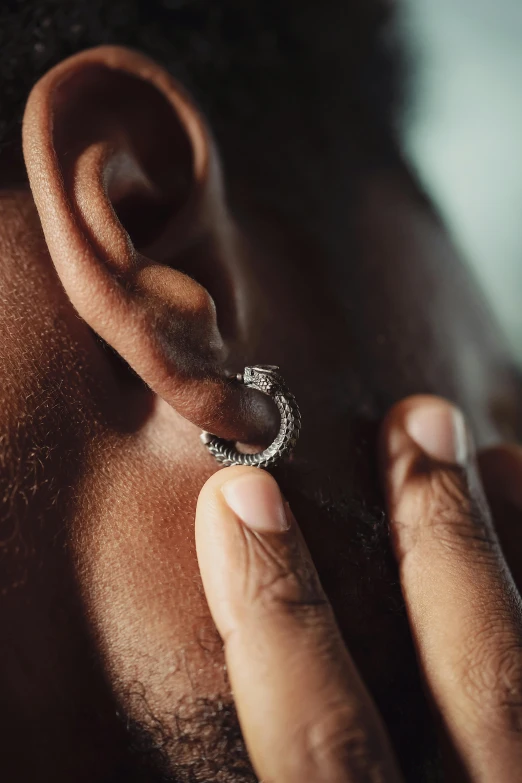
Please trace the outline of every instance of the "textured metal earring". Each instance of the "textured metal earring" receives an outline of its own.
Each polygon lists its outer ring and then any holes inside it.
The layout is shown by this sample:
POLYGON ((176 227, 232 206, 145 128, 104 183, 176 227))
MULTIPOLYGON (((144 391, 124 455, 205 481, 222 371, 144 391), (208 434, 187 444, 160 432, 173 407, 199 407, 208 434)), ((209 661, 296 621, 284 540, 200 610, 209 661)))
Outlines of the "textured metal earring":
POLYGON ((203 431, 200 436, 202 441, 216 460, 225 466, 236 465, 245 465, 263 468, 269 468, 291 453, 299 436, 301 425, 301 418, 299 409, 295 398, 286 385, 276 366, 266 365, 256 365, 245 368, 243 375, 239 375, 238 379, 247 386, 258 390, 272 397, 279 411, 281 419, 280 427, 277 437, 266 449, 258 453, 246 454, 239 452, 235 444, 203 431))

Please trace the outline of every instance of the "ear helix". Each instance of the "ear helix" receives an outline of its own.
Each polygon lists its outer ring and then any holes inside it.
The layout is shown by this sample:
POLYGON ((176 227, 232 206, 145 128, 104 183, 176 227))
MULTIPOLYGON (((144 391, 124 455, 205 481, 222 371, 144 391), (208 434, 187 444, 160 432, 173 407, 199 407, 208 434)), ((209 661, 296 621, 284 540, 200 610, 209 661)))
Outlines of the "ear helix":
POLYGON ((187 248, 202 254, 201 263, 225 253, 222 222, 226 213, 214 147, 202 118, 180 86, 157 64, 139 54, 119 47, 105 47, 81 53, 55 67, 39 81, 30 95, 24 118, 24 153, 29 179, 50 255, 71 302, 85 322, 128 363, 153 391, 197 426, 225 439, 267 443, 279 420, 272 402, 256 389, 227 381, 224 370, 228 355, 218 325, 215 306, 208 290, 182 271, 187 248), (139 226, 141 212, 148 211, 147 225, 139 226), (178 183, 172 184, 172 170, 181 171, 178 183), (203 235, 205 244, 193 241, 203 235))

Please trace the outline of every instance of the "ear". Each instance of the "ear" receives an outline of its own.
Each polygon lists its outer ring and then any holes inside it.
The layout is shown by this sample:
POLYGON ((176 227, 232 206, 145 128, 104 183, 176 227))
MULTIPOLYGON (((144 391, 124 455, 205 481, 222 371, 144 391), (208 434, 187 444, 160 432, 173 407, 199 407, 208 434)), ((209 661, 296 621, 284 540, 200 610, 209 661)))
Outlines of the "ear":
POLYGON ((23 125, 24 154, 32 191, 52 259, 69 298, 86 323, 121 355, 149 387, 199 427, 226 438, 262 443, 274 426, 274 411, 268 398, 227 378, 230 344, 240 345, 244 337, 238 320, 232 268, 238 240, 224 201, 219 162, 205 123, 184 91, 164 70, 145 57, 122 48, 104 47, 84 52, 61 63, 40 80, 29 97, 23 125), (212 288, 219 312, 218 320, 215 303, 208 289, 212 288))

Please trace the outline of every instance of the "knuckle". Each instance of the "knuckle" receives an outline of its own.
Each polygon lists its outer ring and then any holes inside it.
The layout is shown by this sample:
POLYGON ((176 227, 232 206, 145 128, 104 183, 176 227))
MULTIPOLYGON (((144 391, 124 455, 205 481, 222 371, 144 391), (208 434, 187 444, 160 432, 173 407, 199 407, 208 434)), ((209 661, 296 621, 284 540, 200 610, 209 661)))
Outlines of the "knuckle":
POLYGON ((382 780, 384 760, 382 746, 374 732, 367 731, 365 718, 348 704, 341 704, 324 708, 314 720, 302 728, 302 735, 298 743, 300 756, 305 760, 305 767, 310 780, 314 771, 321 774, 321 780, 330 781, 347 780, 356 780, 360 783, 375 783, 382 780))
POLYGON ((461 666, 463 691, 471 707, 472 716, 475 721, 487 727, 489 731, 509 732, 518 734, 522 733, 522 640, 504 629, 499 627, 499 622, 495 621, 482 628, 481 632, 473 635, 468 646, 472 648, 463 656, 461 666))
POLYGON ((480 557, 496 557, 499 550, 497 539, 490 521, 488 509, 485 504, 471 494, 463 476, 458 471, 440 471, 430 479, 429 500, 426 511, 426 523, 431 539, 445 549, 460 552, 464 548, 480 557))
POLYGON ((246 537, 244 594, 249 605, 261 613, 277 611, 295 615, 312 620, 320 616, 329 605, 322 590, 314 567, 310 560, 303 556, 299 542, 292 536, 287 539, 279 536, 273 540, 266 536, 260 537, 248 532, 246 537))

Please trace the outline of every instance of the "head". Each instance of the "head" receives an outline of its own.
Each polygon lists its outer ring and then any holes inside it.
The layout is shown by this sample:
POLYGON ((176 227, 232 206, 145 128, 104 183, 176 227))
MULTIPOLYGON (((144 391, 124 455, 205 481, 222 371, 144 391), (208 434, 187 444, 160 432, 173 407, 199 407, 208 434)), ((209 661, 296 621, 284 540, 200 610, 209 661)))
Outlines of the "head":
POLYGON ((165 780, 237 783, 255 779, 246 759, 224 669, 221 645, 204 600, 195 557, 193 519, 198 490, 217 466, 199 439, 200 429, 261 447, 277 432, 277 412, 258 390, 226 380, 249 364, 276 363, 302 409, 303 431, 294 458, 276 470, 304 533, 350 649, 388 722, 407 775, 416 781, 434 765, 428 714, 421 694, 387 536, 375 459, 375 436, 380 419, 392 402, 409 393, 442 393, 465 408, 480 444, 517 430, 520 394, 513 367, 489 311, 459 260, 439 219, 404 163, 394 129, 400 84, 399 56, 388 43, 391 18, 388 2, 235 2, 72 2, 65 5, 49 1, 0 11, 8 40, 0 59, 3 95, 0 197, 0 374, 3 404, 0 413, 2 571, 0 598, 2 695, 12 756, 11 780, 32 780, 48 768, 56 781, 152 780, 150 766, 165 780))

